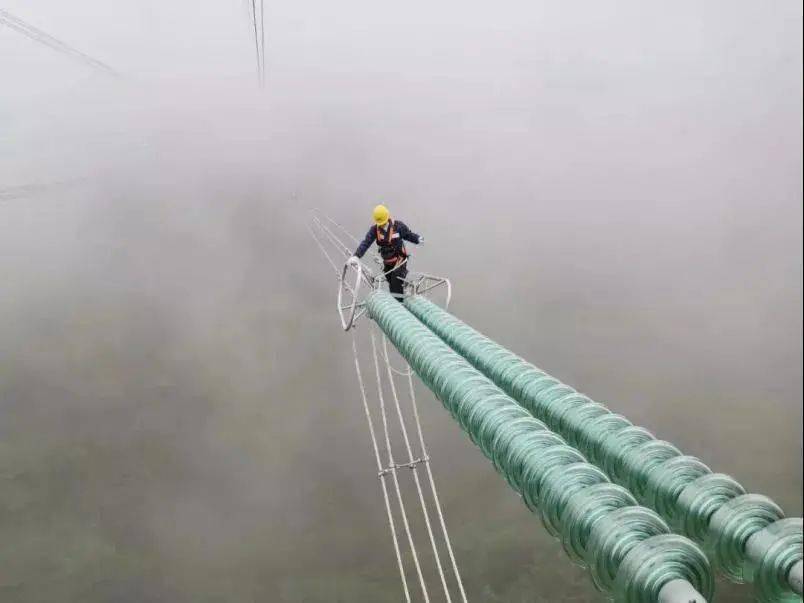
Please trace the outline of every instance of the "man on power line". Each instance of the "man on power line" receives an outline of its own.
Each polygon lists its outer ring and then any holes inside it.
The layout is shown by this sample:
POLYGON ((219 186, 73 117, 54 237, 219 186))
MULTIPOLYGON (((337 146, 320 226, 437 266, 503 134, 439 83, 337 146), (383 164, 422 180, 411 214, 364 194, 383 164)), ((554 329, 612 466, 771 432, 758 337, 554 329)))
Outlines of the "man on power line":
POLYGON ((390 292, 401 302, 404 288, 404 280, 407 276, 409 256, 405 247, 404 240, 416 244, 423 244, 423 237, 413 232, 402 222, 391 218, 389 210, 385 206, 380 204, 375 207, 373 211, 374 226, 370 227, 364 239, 359 245, 353 257, 361 258, 373 243, 376 242, 383 261, 384 274, 389 285, 390 292))

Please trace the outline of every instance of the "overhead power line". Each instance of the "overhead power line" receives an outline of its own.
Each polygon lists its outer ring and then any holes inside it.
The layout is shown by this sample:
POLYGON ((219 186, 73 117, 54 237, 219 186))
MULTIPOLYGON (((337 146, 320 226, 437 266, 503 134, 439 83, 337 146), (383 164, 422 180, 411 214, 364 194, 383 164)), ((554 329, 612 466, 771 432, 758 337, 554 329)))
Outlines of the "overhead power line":
POLYGON ((261 39, 260 45, 261 49, 261 83, 264 87, 265 81, 265 40, 264 17, 264 0, 260 0, 260 17, 261 39))
POLYGON ((251 13, 254 36, 255 49, 256 53, 256 70, 258 83, 262 85, 261 70, 261 54, 257 26, 257 17, 256 4, 255 0, 251 0, 251 13))
POLYGON ((29 38, 50 48, 83 63, 88 66, 108 75, 119 75, 119 73, 105 63, 59 40, 6 11, 0 8, 0 23, 24 35, 29 38))
POLYGON ((37 182, 7 187, 0 187, 0 202, 27 198, 60 190, 68 189, 87 180, 85 177, 66 179, 65 180, 41 183, 37 182))
POLYGON ((251 0, 251 7, 250 12, 254 37, 254 43, 256 59, 256 68, 257 80, 260 87, 264 86, 265 78, 265 51, 264 10, 264 0, 259 0, 259 6, 256 0, 251 0))

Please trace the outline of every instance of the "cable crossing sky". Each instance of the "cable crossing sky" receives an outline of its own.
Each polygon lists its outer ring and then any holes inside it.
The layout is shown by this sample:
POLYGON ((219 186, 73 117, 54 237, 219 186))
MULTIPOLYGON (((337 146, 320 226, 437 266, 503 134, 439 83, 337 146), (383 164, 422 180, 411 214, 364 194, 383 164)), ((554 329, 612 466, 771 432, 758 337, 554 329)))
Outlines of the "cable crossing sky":
POLYGON ((256 62, 256 72, 258 84, 262 88, 265 83, 265 40, 264 17, 264 0, 251 0, 250 15, 253 32, 256 62))
POLYGON ((105 63, 77 49, 33 26, 3 9, 0 9, 0 23, 22 34, 35 41, 107 75, 118 76, 118 72, 105 63))

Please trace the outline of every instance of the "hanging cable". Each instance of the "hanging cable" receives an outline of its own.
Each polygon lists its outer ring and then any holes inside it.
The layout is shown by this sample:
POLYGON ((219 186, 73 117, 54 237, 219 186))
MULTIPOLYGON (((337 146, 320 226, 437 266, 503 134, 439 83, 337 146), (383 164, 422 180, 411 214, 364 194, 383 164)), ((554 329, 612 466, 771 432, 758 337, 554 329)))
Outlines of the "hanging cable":
POLYGON ((0 188, 0 201, 6 201, 29 198, 33 196, 47 194, 56 191, 68 190, 78 184, 85 182, 88 178, 74 178, 66 180, 40 183, 32 183, 8 187, 4 188, 0 188))
POLYGON ((397 467, 393 455, 385 405, 378 357, 374 331, 370 331, 372 351, 377 383, 378 391, 388 462, 388 466, 384 471, 391 475, 396 494, 404 529, 406 533, 412 557, 421 588, 425 603, 429 602, 429 596, 426 584, 421 569, 417 552, 407 517, 397 474, 397 467))
POLYGON ((367 421, 379 478, 381 485, 387 515, 393 542, 394 549, 402 583, 406 602, 410 603, 411 600, 398 540, 386 482, 387 472, 383 471, 379 448, 374 428, 372 416, 369 407, 357 352, 356 337, 353 330, 352 337, 352 345, 353 357, 363 406, 367 421))
POLYGON ((428 465, 430 460, 423 454, 418 458, 414 457, 397 392, 393 372, 387 352, 386 338, 383 334, 383 350, 388 380, 394 401, 400 426, 408 457, 408 464, 411 469, 427 531, 441 583, 444 590, 447 603, 451 602, 450 592, 447 584, 433 532, 418 473, 418 465, 422 463, 428 465))
POLYGON ((256 62, 256 71, 258 86, 262 87, 262 78, 261 53, 258 33, 257 28, 257 21, 256 0, 251 0, 251 16, 254 38, 256 62))
POLYGON ((117 76, 119 74, 107 64, 89 55, 74 48, 15 16, 6 10, 0 8, 0 23, 18 32, 35 41, 107 75, 117 76))
MULTIPOLYGON (((328 228, 314 212, 307 224, 308 230, 334 270, 339 281, 342 273, 343 262, 352 255, 352 251, 328 228), (341 256, 335 261, 326 249, 325 243, 329 245, 332 255, 341 256)), ((366 285, 373 287, 373 283, 376 278, 371 270, 366 264, 361 262, 361 277, 366 285)))
MULTIPOLYGON (((443 514, 432 470, 432 462, 427 462, 425 466, 442 534, 448 553, 453 571, 460 593, 462 602, 467 603, 467 599, 459 570, 457 564, 443 514)), ((409 388, 409 392, 420 446, 420 453, 422 457, 429 459, 429 453, 425 444, 418 411, 413 380, 413 372, 408 364, 408 368, 405 372, 407 379, 409 388)), ((387 339, 384 335, 383 339, 385 343, 387 339)))
POLYGON ((265 82, 265 40, 264 17, 264 0, 260 0, 260 18, 261 42, 260 40, 261 57, 260 61, 261 65, 261 84, 264 88, 265 82))

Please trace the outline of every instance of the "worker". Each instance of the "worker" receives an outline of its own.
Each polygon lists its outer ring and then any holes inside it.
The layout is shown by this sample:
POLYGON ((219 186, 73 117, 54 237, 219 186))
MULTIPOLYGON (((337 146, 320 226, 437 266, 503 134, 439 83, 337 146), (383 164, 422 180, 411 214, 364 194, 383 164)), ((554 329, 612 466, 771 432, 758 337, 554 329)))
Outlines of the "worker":
POLYGON ((389 210, 381 204, 374 207, 373 216, 374 225, 370 227, 364 239, 359 245, 354 254, 353 258, 361 258, 373 243, 377 243, 384 267, 384 274, 389 286, 390 291, 401 303, 404 289, 404 280, 407 275, 409 257, 403 241, 407 241, 419 245, 423 243, 423 237, 413 232, 401 221, 392 219, 389 210))

